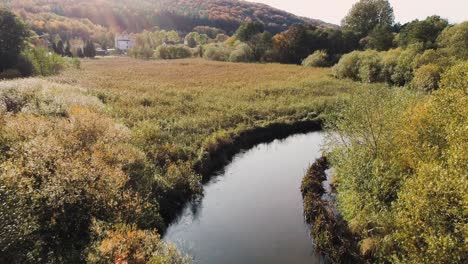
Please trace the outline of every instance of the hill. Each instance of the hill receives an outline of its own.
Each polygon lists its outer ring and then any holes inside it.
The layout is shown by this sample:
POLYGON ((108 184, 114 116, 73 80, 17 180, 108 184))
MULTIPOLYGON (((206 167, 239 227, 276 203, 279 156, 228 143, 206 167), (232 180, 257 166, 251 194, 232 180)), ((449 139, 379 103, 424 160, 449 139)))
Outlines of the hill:
POLYGON ((325 27, 333 26, 318 20, 304 18, 261 4, 235 0, 86 0, 77 1, 57 0, 12 0, 11 5, 13 9, 32 25, 33 29, 39 33, 56 33, 60 30, 68 30, 71 37, 90 37, 86 35, 107 31, 116 32, 125 32, 133 33, 158 27, 162 29, 172 29, 184 32, 188 32, 197 26, 209 26, 219 28, 229 33, 235 31, 242 22, 249 21, 261 21, 271 33, 277 33, 286 29, 293 24, 304 23, 325 27))

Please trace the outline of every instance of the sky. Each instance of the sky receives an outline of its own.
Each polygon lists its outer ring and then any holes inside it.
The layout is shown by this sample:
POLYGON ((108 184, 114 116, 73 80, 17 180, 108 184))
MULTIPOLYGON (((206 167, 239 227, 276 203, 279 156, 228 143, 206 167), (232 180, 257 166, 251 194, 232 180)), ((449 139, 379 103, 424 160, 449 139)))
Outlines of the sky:
MULTIPOLYGON (((395 17, 395 22, 405 23, 417 19, 424 19, 428 16, 436 14, 448 19, 452 23, 456 23, 468 20, 468 0, 389 0, 394 9, 395 17)), ((359 2, 356 0, 248 0, 254 2, 264 3, 269 5, 289 12, 301 16, 322 20, 329 23, 340 24, 341 19, 345 16, 354 3, 359 2)))

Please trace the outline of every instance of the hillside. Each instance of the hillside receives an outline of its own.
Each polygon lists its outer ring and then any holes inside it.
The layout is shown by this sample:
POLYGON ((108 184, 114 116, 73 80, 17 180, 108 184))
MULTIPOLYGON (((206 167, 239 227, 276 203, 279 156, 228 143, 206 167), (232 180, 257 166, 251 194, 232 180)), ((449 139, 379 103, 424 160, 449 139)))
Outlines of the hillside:
POLYGON ((63 0, 11 0, 11 7, 25 19, 30 22, 34 30, 39 33, 54 33, 60 30, 69 29, 71 37, 90 37, 88 35, 107 30, 114 32, 138 32, 156 27, 163 29, 173 29, 188 32, 197 26, 210 26, 220 28, 229 33, 235 31, 242 22, 249 21, 258 21, 264 23, 270 32, 275 33, 285 30, 291 25, 298 23, 306 23, 318 26, 332 26, 318 20, 304 18, 261 4, 235 0, 91 0, 71 1, 63 0))

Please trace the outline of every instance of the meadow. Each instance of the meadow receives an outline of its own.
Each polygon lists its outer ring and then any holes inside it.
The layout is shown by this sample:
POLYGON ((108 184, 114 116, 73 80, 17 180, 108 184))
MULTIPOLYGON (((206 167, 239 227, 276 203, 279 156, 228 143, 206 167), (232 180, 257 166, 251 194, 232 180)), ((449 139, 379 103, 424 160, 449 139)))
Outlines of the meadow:
MULTIPOLYGON (((0 147, 4 150, 1 157, 2 187, 0 195, 8 200, 0 213, 8 228, 0 242, 9 254, 2 256, 2 260, 25 262, 48 255, 51 262, 72 262, 83 259, 91 263, 101 263, 120 256, 127 259, 135 255, 148 260, 156 253, 159 257, 185 261, 174 249, 160 244, 158 236, 185 201, 202 193, 202 178, 197 168, 209 154, 236 143, 236 139, 244 132, 276 125, 318 120, 331 107, 344 100, 357 85, 353 81, 339 80, 329 76, 329 69, 309 68, 291 65, 269 64, 237 64, 194 59, 167 61, 145 61, 126 58, 101 58, 81 61, 81 69, 70 68, 55 76, 1 82, 0 97, 2 108, 0 147)), ((259 137, 252 140, 264 140, 259 137)))

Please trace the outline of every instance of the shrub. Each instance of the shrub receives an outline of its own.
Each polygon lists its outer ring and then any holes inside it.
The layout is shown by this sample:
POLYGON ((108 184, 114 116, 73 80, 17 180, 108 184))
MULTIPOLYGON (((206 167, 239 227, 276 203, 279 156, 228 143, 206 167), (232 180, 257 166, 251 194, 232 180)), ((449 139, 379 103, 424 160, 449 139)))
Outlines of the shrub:
POLYGON ((335 77, 342 79, 347 78, 355 80, 358 80, 359 67, 360 53, 359 51, 353 51, 353 52, 343 55, 342 57, 337 64, 333 67, 332 72, 335 77))
POLYGON ((402 86, 406 84, 410 83, 413 78, 413 73, 414 63, 417 59, 418 54, 420 54, 423 49, 423 43, 417 43, 419 44, 414 44, 403 50, 398 58, 398 62, 394 72, 391 77, 392 82, 396 85, 402 86))
POLYGON ((118 225, 109 230, 105 231, 102 241, 94 246, 87 258, 87 262, 92 264, 109 263, 155 264, 165 263, 172 264, 186 264, 191 263, 191 259, 186 256, 181 256, 177 251, 173 245, 167 244, 161 240, 156 231, 140 230, 135 226, 118 225))
POLYGON ((46 76, 56 74, 58 73, 66 67, 66 63, 63 57, 57 54, 49 52, 44 48, 34 48, 25 52, 25 56, 29 59, 34 67, 34 71, 33 71, 35 75, 39 75, 46 76))
POLYGON ((181 45, 172 45, 168 46, 160 45, 156 50, 154 54, 154 57, 160 59, 176 59, 187 58, 192 56, 192 53, 190 49, 185 46, 181 45))
POLYGON ((302 65, 306 67, 325 67, 329 66, 328 59, 328 54, 325 52, 327 51, 319 50, 317 51, 316 51, 312 54, 302 61, 302 65))
POLYGON ((379 52, 372 50, 368 50, 360 53, 358 79, 362 82, 370 83, 377 82, 381 81, 381 72, 382 68, 381 63, 381 55, 379 52))
POLYGON ((438 39, 438 43, 439 47, 446 51, 450 55, 462 60, 468 60, 468 22, 464 22, 454 26, 446 28, 441 34, 438 39))
POLYGON ((441 88, 448 89, 453 89, 464 90, 466 94, 468 90, 468 61, 463 61, 465 62, 460 62, 457 64, 453 66, 444 74, 440 83, 441 88))
POLYGON ((144 46, 146 47, 134 47, 130 49, 128 49, 128 55, 131 57, 141 59, 149 59, 153 56, 154 52, 154 51, 152 48, 148 47, 144 46))
POLYGON ((236 45, 235 49, 231 52, 229 59, 230 62, 249 62, 253 60, 254 59, 253 52, 253 51, 248 44, 244 43, 239 43, 241 44, 236 45))
POLYGON ((395 85, 392 79, 392 76, 394 73, 398 64, 398 58, 402 52, 401 49, 391 49, 391 50, 384 52, 381 53, 381 80, 391 85, 395 85))
POLYGON ((214 44, 209 44, 204 46, 203 57, 207 59, 218 61, 228 61, 230 56, 231 52, 230 48, 226 45, 222 43, 212 43, 214 44))
POLYGON ((0 109, 7 112, 14 113, 22 112, 48 116, 68 116, 70 105, 80 106, 98 110, 102 108, 102 105, 96 97, 85 95, 78 88, 62 84, 57 85, 47 81, 30 78, 25 80, 3 81, 0 85, 0 109))
MULTIPOLYGON (((468 183, 466 178, 468 151, 467 103, 466 82, 467 65, 462 63, 455 66, 444 75, 440 89, 427 96, 418 97, 404 89, 377 89, 361 90, 333 117, 329 121, 335 120, 331 125, 330 142, 332 149, 328 155, 339 181, 337 198, 340 211, 354 233, 361 241, 361 249, 374 257, 376 263, 466 263, 465 237, 466 239, 466 188, 468 183), (462 89, 450 89, 451 85, 462 89)), ((420 68, 437 68, 438 66, 429 64, 420 68)))
MULTIPOLYGON (((396 160, 400 160, 412 172, 403 185, 398 195, 398 199, 394 205, 396 231, 393 236, 397 246, 394 250, 394 261, 398 263, 467 263, 466 246, 466 190, 468 183, 466 175, 468 168, 468 139, 467 114, 468 104, 466 86, 455 89, 443 86, 439 90, 432 93, 429 97, 415 105, 401 118, 404 122, 395 133, 399 140, 394 147, 400 150, 396 160)), ((452 76, 459 80, 467 75, 458 77, 452 76)), ((452 78, 445 76, 445 80, 452 78)), ((456 86, 458 82, 452 83, 456 86)))
POLYGON ((372 50, 365 51, 354 51, 350 53, 343 56, 340 60, 333 68, 333 73, 336 77, 341 78, 349 78, 357 81, 366 82, 376 82, 381 81, 381 72, 382 68, 381 63, 381 58, 379 52, 372 50))
POLYGON ((416 90, 427 92, 432 91, 438 89, 438 84, 440 80, 441 69, 438 65, 432 64, 428 64, 422 66, 416 70, 414 77, 411 83, 411 87, 416 90))
POLYGON ((144 223, 143 216, 151 214, 153 219, 158 220, 157 206, 140 198, 131 187, 132 175, 131 171, 144 161, 144 154, 128 144, 130 137, 128 129, 99 114, 80 107, 73 107, 69 113, 69 118, 38 116, 34 114, 24 113, 8 116, 2 137, 9 151, 2 154, 0 182, 5 189, 14 192, 18 197, 14 201, 19 208, 27 208, 18 214, 30 216, 34 219, 34 225, 19 221, 18 228, 28 233, 22 241, 9 241, 10 245, 6 250, 2 248, 1 261, 10 260, 10 263, 20 262, 27 255, 36 259, 46 259, 48 263, 63 262, 73 263, 81 262, 82 253, 90 239, 90 220, 94 218, 114 221, 118 219, 135 223, 144 223), (24 249, 16 252, 17 247, 24 249))

